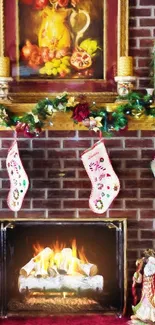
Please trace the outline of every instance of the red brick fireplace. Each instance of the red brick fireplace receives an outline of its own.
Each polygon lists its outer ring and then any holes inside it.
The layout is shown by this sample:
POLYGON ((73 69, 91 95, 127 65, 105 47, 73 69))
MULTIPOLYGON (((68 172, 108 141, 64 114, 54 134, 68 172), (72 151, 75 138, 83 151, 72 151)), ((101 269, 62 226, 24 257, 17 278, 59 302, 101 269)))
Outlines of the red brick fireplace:
MULTIPOLYGON (((14 135, 12 131, 1 131, 0 153, 1 167, 0 174, 1 180, 0 201, 1 219, 18 218, 33 218, 37 220, 41 218, 70 218, 74 219, 95 218, 99 217, 89 209, 88 200, 90 193, 91 185, 80 158, 82 152, 87 148, 94 144, 98 137, 95 133, 87 131, 51 131, 43 132, 40 137, 36 139, 19 138, 20 155, 25 169, 28 175, 30 182, 30 187, 25 197, 22 208, 18 213, 14 213, 9 210, 6 203, 6 199, 9 188, 9 181, 6 169, 6 158, 8 149, 12 143, 14 135)), ((119 194, 106 213, 100 217, 115 218, 127 218, 127 256, 128 270, 129 292, 130 292, 131 277, 135 268, 135 260, 142 255, 143 250, 147 248, 154 248, 155 210, 154 194, 155 188, 154 178, 150 168, 150 162, 155 154, 155 140, 154 142, 155 131, 125 131, 125 132, 113 134, 111 138, 105 138, 105 144, 114 169, 120 180, 121 189, 119 194)), ((135 73, 138 77, 137 88, 143 90, 149 86, 149 65, 151 58, 152 41, 155 35, 154 24, 154 0, 130 0, 130 43, 129 52, 134 58, 135 73)))
POLYGON ((77 219, 73 218, 67 219, 58 219, 13 219, 1 221, 0 240, 0 280, 1 284, 0 289, 0 317, 11 316, 41 316, 54 315, 98 313, 104 314, 111 313, 122 316, 125 312, 126 306, 126 291, 127 287, 126 276, 126 219, 100 219, 77 219))

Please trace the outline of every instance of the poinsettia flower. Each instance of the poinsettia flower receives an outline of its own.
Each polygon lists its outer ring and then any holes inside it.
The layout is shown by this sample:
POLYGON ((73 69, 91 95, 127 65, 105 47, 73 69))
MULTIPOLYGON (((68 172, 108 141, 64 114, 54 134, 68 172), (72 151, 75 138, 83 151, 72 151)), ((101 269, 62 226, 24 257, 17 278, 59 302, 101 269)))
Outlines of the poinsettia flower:
POLYGON ((91 116, 89 119, 90 119, 90 128, 94 131, 96 132, 99 131, 99 128, 102 127, 102 122, 101 124, 102 118, 103 117, 98 116, 94 118, 94 117, 91 116))
POLYGON ((75 121, 77 122, 81 122, 89 116, 90 112, 88 103, 82 103, 77 104, 74 108, 73 112, 73 116, 72 116, 75 121))
POLYGON ((17 121, 16 124, 15 128, 16 132, 23 132, 24 131, 27 124, 23 122, 19 121, 17 121))
POLYGON ((6 125, 7 123, 10 118, 7 113, 5 108, 2 108, 0 111, 0 124, 2 125, 6 125))
POLYGON ((0 112, 0 116, 2 120, 7 120, 8 116, 9 117, 5 109, 4 109, 0 112))
POLYGON ((59 111, 61 111, 65 110, 65 106, 61 103, 59 103, 58 106, 57 106, 59 111))
POLYGON ((66 103, 66 107, 74 107, 78 104, 80 103, 77 101, 75 101, 75 97, 70 97, 68 100, 67 105, 66 103))

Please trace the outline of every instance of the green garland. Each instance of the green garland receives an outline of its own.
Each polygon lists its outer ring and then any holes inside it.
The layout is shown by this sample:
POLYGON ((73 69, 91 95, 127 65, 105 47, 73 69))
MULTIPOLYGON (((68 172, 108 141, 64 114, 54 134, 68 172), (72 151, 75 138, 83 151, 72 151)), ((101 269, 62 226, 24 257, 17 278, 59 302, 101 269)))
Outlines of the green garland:
POLYGON ((0 126, 10 127, 14 127, 17 132, 24 132, 24 135, 32 137, 34 136, 38 136, 46 124, 49 117, 52 125, 52 114, 58 112, 62 111, 63 112, 72 111, 72 118, 76 124, 77 123, 81 122, 90 129, 96 131, 100 131, 108 134, 112 131, 118 131, 121 129, 127 128, 128 124, 128 116, 139 118, 143 115, 155 117, 155 107, 152 106, 152 101, 150 96, 141 94, 136 92, 133 92, 122 98, 120 96, 118 99, 119 101, 116 110, 112 112, 107 112, 105 107, 100 108, 93 105, 92 104, 92 108, 87 102, 80 102, 76 101, 74 97, 70 97, 65 93, 51 100, 47 98, 40 101, 36 104, 31 112, 26 113, 22 116, 19 116, 12 112, 6 107, 2 104, 0 104, 0 126))

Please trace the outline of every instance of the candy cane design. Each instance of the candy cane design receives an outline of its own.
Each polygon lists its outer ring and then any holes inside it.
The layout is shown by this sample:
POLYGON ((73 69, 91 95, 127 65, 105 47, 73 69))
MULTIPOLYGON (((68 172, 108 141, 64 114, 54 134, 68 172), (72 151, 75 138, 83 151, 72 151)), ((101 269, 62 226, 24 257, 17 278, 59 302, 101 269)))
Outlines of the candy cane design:
POLYGON ((15 170, 17 174, 19 174, 18 167, 17 168, 17 164, 13 159, 10 163, 11 167, 13 167, 15 170))
POLYGON ((93 171, 102 170, 106 170, 106 168, 104 168, 104 167, 100 165, 99 161, 95 161, 97 162, 91 162, 89 165, 90 170, 93 171))

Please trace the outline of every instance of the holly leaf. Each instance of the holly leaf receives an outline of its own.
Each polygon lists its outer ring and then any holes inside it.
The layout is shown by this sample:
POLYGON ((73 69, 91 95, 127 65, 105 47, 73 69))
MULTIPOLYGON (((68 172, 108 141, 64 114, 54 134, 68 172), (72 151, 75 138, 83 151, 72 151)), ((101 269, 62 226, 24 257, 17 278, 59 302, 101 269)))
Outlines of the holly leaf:
POLYGON ((116 131, 117 131, 123 128, 128 124, 128 120, 126 116, 125 115, 121 113, 113 112, 112 116, 113 122, 113 126, 116 131))
POLYGON ((150 108, 149 111, 149 115, 153 117, 155 117, 155 108, 150 108))

